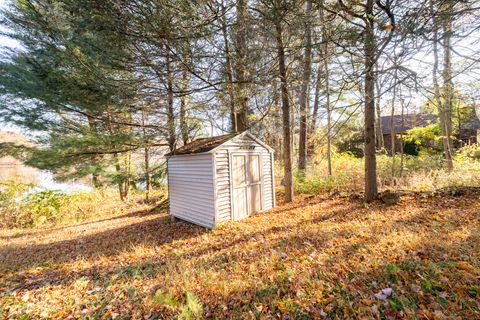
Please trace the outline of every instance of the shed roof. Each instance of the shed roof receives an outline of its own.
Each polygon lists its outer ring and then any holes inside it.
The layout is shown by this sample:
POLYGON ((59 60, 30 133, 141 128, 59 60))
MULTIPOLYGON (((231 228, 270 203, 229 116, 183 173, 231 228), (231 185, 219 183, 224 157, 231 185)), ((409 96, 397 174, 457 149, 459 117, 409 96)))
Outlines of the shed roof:
POLYGON ((228 134, 219 136, 204 138, 200 138, 193 141, 165 155, 168 156, 178 155, 193 154, 207 152, 217 147, 236 136, 240 133, 236 133, 234 134, 228 134))
MULTIPOLYGON (((397 134, 404 132, 411 129, 415 127, 424 127, 434 123, 437 121, 437 115, 429 114, 411 114, 407 115, 404 115, 404 126, 402 131, 402 115, 393 115, 393 123, 394 133, 397 134)), ((392 116, 381 116, 381 126, 383 134, 390 134, 392 125, 392 116)))
POLYGON ((212 137, 204 138, 200 138, 193 141, 165 155, 167 156, 171 156, 193 154, 203 153, 211 151, 216 148, 220 146, 230 140, 236 137, 245 136, 251 139, 271 152, 275 152, 272 148, 257 138, 247 131, 232 133, 224 135, 212 137))

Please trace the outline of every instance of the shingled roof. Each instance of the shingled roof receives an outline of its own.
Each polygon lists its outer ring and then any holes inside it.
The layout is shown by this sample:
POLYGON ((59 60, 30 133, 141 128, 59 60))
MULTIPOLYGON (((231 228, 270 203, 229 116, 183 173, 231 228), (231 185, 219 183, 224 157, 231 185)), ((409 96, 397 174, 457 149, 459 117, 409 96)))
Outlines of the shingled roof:
POLYGON ((234 134, 229 134, 213 137, 204 138, 200 138, 189 143, 181 147, 170 153, 166 154, 166 156, 193 154, 207 152, 215 148, 229 140, 240 133, 234 134))
MULTIPOLYGON (((402 115, 397 115, 393 116, 393 126, 395 134, 399 134, 415 127, 424 127, 434 123, 437 121, 437 115, 429 114, 411 114, 407 115, 404 115, 404 126, 402 131, 402 115)), ((383 134, 391 134, 392 116, 381 116, 381 126, 383 134)))

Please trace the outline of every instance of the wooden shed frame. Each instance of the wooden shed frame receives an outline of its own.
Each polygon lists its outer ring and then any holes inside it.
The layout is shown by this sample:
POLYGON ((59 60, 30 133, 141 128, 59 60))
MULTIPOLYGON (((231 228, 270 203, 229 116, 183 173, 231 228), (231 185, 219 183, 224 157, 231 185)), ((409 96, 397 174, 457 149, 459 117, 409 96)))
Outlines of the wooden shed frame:
MULTIPOLYGON (((167 155, 168 187, 170 203, 170 213, 172 217, 191 222, 208 228, 212 228, 229 220, 239 220, 235 210, 247 210, 246 216, 276 207, 274 169, 274 150, 266 144, 247 131, 238 134, 202 139, 201 143, 192 142, 172 153, 167 155), (244 204, 249 208, 241 208, 242 204, 237 203, 234 198, 238 193, 234 193, 233 171, 232 165, 234 156, 243 156, 245 167, 245 177, 250 177, 250 166, 251 156, 258 156, 253 163, 258 163, 260 178, 258 182, 253 182, 245 178, 244 204), (254 185, 259 185, 260 195, 259 203, 260 209, 252 212, 253 202, 257 203, 258 191, 253 191, 254 185), (219 140, 210 143, 213 138, 219 140), (228 164, 228 179, 226 168, 228 164), (202 146, 211 143, 208 147, 202 146)), ((236 186, 237 190, 244 187, 236 186)))

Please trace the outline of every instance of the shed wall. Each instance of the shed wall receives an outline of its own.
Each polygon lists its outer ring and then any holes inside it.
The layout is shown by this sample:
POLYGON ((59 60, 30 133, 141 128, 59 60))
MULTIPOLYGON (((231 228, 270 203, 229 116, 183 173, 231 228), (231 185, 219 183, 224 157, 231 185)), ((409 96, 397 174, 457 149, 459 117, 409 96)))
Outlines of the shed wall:
POLYGON ((231 214, 231 194, 230 165, 229 154, 235 152, 249 152, 248 150, 240 149, 241 146, 255 146, 252 152, 256 153, 260 152, 262 156, 262 174, 263 196, 263 210, 267 210, 273 208, 274 203, 273 198, 273 183, 271 162, 273 155, 270 151, 247 136, 238 136, 227 142, 218 148, 215 152, 216 171, 217 205, 217 223, 225 222, 232 219, 231 214))
POLYGON ((217 222, 219 223, 227 221, 231 219, 231 209, 230 190, 230 186, 229 157, 228 150, 222 148, 217 150, 215 154, 216 170, 216 177, 217 199, 217 222))
POLYGON ((213 228, 215 224, 215 208, 213 176, 213 159, 212 154, 200 154, 196 155, 175 156, 168 159, 168 177, 169 189, 170 213, 175 217, 201 225, 206 227, 213 228))

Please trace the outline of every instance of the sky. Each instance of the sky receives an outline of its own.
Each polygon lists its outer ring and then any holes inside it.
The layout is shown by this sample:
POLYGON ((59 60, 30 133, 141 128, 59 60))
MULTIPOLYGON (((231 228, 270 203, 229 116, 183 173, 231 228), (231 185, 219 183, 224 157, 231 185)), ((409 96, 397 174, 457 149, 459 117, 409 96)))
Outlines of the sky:
MULTIPOLYGON (((18 47, 18 43, 15 41, 9 38, 2 36, 0 36, 0 46, 3 47, 18 47)), ((8 0, 0 0, 0 10, 6 8, 8 0)), ((0 32, 4 32, 8 30, 3 26, 0 23, 0 32)))
MULTIPOLYGON (((18 48, 20 44, 16 41, 4 36, 0 35, 0 55, 9 54, 7 53, 8 48, 18 48)), ((23 131, 19 128, 7 123, 4 123, 0 121, 0 124, 1 130, 12 131, 20 133, 23 131)), ((8 6, 7 5, 8 0, 0 0, 0 10, 4 9, 8 6)), ((0 33, 2 33, 8 31, 1 23, 0 26, 0 33)))

